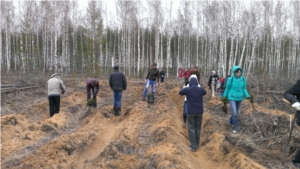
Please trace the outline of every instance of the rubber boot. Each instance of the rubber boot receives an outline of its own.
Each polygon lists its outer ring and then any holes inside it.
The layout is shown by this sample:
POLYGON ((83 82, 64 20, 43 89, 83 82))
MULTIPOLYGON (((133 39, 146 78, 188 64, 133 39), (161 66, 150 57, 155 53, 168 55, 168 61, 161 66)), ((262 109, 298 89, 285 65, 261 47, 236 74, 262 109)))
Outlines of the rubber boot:
POLYGON ((115 116, 119 116, 121 113, 121 108, 116 108, 115 115, 115 116))

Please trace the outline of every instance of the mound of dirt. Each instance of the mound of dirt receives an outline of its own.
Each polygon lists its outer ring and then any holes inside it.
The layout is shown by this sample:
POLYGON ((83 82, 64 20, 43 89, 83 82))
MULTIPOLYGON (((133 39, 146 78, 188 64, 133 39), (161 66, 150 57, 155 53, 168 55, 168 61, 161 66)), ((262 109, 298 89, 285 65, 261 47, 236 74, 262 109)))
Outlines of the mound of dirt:
MULTIPOLYGON (((60 112, 49 119, 49 110, 46 89, 42 88, 24 90, 17 93, 10 93, 1 96, 5 101, 1 103, 2 108, 1 125, 2 130, 1 137, 2 141, 1 148, 1 168, 5 169, 38 168, 55 168, 59 169, 68 168, 125 168, 163 168, 168 169, 172 168, 197 169, 201 168, 228 169, 236 168, 251 169, 274 168, 287 168, 291 167, 289 163, 280 164, 282 148, 288 137, 289 115, 282 111, 269 109, 262 105, 255 103, 255 110, 247 100, 242 103, 239 119, 242 130, 237 134, 231 134, 231 127, 228 123, 231 111, 229 105, 227 115, 222 110, 223 104, 218 97, 210 97, 208 88, 206 88, 208 95, 204 97, 204 112, 200 142, 200 146, 195 153, 189 150, 188 129, 182 127, 182 113, 184 97, 177 94, 182 87, 177 80, 168 80, 157 88, 154 105, 143 101, 141 96, 145 85, 142 81, 128 81, 128 89, 123 92, 122 103, 122 114, 116 117, 113 113, 113 93, 110 89, 107 80, 100 80, 100 91, 97 97, 97 108, 86 107, 85 79, 64 79, 68 91, 61 97, 60 112), (15 102, 22 100, 21 104, 15 104, 15 102)), ((291 140, 291 146, 288 161, 299 146, 299 127, 296 127, 291 140)))

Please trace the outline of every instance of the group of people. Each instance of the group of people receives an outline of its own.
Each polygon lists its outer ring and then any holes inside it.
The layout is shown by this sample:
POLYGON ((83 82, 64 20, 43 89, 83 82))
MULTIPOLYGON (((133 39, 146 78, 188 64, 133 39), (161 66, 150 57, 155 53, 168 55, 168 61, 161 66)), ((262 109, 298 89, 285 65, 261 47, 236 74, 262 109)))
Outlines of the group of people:
MULTIPOLYGON (((112 90, 114 95, 113 110, 115 116, 119 116, 121 113, 121 107, 122 91, 127 89, 127 81, 124 73, 119 71, 119 66, 113 66, 114 72, 110 73, 109 80, 109 85, 112 90)), ((56 73, 50 76, 50 78, 47 83, 48 92, 48 96, 50 111, 50 117, 59 112, 60 106, 60 94, 64 94, 66 90, 65 86, 59 75, 56 73)), ((153 99, 155 94, 155 90, 159 83, 159 82, 163 83, 164 81, 165 74, 164 70, 160 71, 156 68, 157 64, 153 63, 151 68, 149 70, 145 79, 146 85, 143 94, 143 101, 146 97, 148 92, 149 85, 152 85, 152 93, 153 99)), ((97 95, 100 88, 99 81, 94 78, 89 78, 86 84, 87 100, 87 106, 97 107, 97 95)))
MULTIPOLYGON (((191 151, 195 152, 199 146, 203 112, 203 98, 206 94, 206 90, 200 85, 200 73, 197 66, 195 66, 186 80, 183 88, 178 93, 185 96, 183 113, 184 127, 188 122, 188 131, 191 151)), ((249 99, 249 94, 246 87, 247 85, 246 79, 243 75, 243 69, 239 66, 233 66, 231 70, 233 75, 229 75, 220 83, 224 93, 223 97, 227 98, 229 102, 232 114, 229 120, 229 124, 233 127, 232 133, 238 133, 239 130, 238 113, 244 98, 249 99)), ((127 89, 127 81, 124 73, 120 72, 118 66, 113 66, 114 71, 109 78, 109 84, 114 93, 113 111, 115 116, 119 116, 121 111, 121 105, 122 91, 127 89)), ((66 92, 66 88, 59 75, 56 73, 51 76, 47 83, 48 89, 48 96, 50 112, 50 118, 56 113, 59 113, 60 101, 60 94, 64 94, 66 92)), ((156 68, 157 64, 153 63, 147 74, 145 81, 146 85, 143 94, 143 101, 146 97, 148 92, 149 85, 152 85, 152 96, 155 97, 155 90, 159 83, 159 82, 163 83, 164 72, 162 73, 156 68)), ((284 93, 284 98, 290 102, 296 111, 297 121, 297 125, 300 125, 300 78, 296 84, 284 93)), ((97 105, 96 96, 99 91, 99 82, 95 79, 89 79, 86 84, 87 96, 88 101, 93 95, 94 102, 91 106, 96 107, 97 105)), ((300 150, 298 150, 292 162, 294 166, 300 168, 300 150)), ((213 70, 208 83, 209 88, 212 89, 212 81, 220 78, 213 70)))
MULTIPOLYGON (((203 108, 203 97, 206 93, 205 89, 201 86, 194 75, 191 75, 186 83, 183 88, 179 92, 180 95, 186 95, 183 108, 183 126, 186 126, 186 120, 188 123, 188 131, 190 144, 189 148, 194 152, 199 147, 201 127, 202 122, 203 108)), ((240 129, 239 127, 238 114, 242 102, 245 98, 249 99, 250 97, 246 87, 247 87, 247 83, 246 79, 243 75, 243 69, 239 66, 233 66, 231 70, 232 74, 223 79, 221 83, 221 88, 223 91, 223 97, 227 98, 229 102, 232 114, 229 120, 229 123, 232 127, 232 133, 238 133, 240 129)), ((298 80, 296 84, 291 88, 284 93, 284 97, 291 103, 293 108, 297 110, 297 124, 300 125, 300 80, 298 80)), ((215 86, 211 85, 213 80, 219 80, 219 77, 214 70, 212 72, 208 82, 209 89, 212 91, 215 86)), ((295 167, 300 167, 300 150, 298 150, 292 162, 295 167)))

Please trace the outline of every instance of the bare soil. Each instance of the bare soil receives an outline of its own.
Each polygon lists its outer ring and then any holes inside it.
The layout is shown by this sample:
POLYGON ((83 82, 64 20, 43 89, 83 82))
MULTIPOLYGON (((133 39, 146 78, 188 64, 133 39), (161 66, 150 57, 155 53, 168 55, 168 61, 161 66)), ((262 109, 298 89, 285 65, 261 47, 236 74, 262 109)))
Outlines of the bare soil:
POLYGON ((289 128, 289 115, 286 110, 269 108, 269 105, 274 103, 274 97, 265 97, 264 102, 254 104, 254 109, 248 100, 243 101, 239 116, 241 131, 237 134, 231 134, 231 127, 228 123, 231 114, 229 104, 227 115, 222 110, 222 104, 218 97, 211 97, 207 88, 208 95, 204 97, 204 111, 200 142, 200 146, 196 152, 190 152, 187 128, 182 127, 182 113, 184 97, 177 94, 182 87, 177 79, 165 79, 166 82, 157 88, 155 104, 149 104, 141 99, 144 86, 144 81, 128 78, 128 89, 123 92, 122 103, 122 115, 115 117, 112 112, 113 102, 113 93, 109 87, 107 78, 100 78, 100 91, 97 97, 97 108, 90 108, 86 106, 86 93, 85 88, 86 78, 61 77, 67 88, 67 92, 61 96, 61 102, 60 113, 50 118, 47 96, 46 83, 48 77, 25 79, 25 77, 12 78, 2 75, 2 84, 22 82, 23 86, 34 85, 38 87, 24 90, 15 90, 1 94, 1 169, 10 169, 40 168, 47 169, 86 169, 97 168, 112 169, 169 169, 173 168, 182 169, 257 169, 271 168, 282 169, 293 168, 290 161, 300 144, 300 128, 296 126, 293 133, 290 146, 284 147, 287 141, 289 128), (288 156, 282 164, 283 152, 287 148, 288 156))

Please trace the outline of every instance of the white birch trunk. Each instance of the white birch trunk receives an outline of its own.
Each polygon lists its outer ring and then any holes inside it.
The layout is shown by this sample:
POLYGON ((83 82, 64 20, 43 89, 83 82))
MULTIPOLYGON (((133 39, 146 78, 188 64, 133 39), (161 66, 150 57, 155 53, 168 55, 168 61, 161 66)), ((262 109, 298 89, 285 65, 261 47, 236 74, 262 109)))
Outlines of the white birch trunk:
POLYGON ((145 53, 144 55, 145 51, 145 43, 144 39, 145 35, 143 35, 143 29, 141 29, 141 43, 142 47, 141 54, 141 68, 144 68, 145 66, 145 53))
POLYGON ((82 41, 83 37, 82 39, 83 34, 81 31, 81 35, 80 38, 81 36, 80 42, 81 40, 81 51, 82 57, 81 55, 82 59, 82 74, 83 76, 83 72, 85 69, 85 60, 83 48, 83 39, 82 41))
POLYGON ((6 57, 7 69, 7 73, 10 72, 10 66, 11 68, 10 61, 10 51, 9 53, 10 45, 10 33, 8 31, 9 27, 8 29, 8 24, 7 22, 6 32, 6 36, 5 41, 6 39, 6 46, 5 44, 6 50, 5 48, 6 57))
MULTIPOLYGON (((245 38, 242 51, 240 58, 240 60, 238 66, 242 66, 243 60, 244 56, 245 58, 244 54, 247 40, 247 38, 245 38)), ((229 71, 229 73, 230 73, 230 72, 229 71)))
POLYGON ((163 68, 163 43, 162 34, 160 34, 160 69, 163 68))
MULTIPOLYGON (((235 49, 236 51, 235 52, 233 64, 236 64, 236 60, 238 55, 238 48, 239 40, 237 37, 236 41, 236 45, 235 49)), ((229 68, 230 68, 230 67, 229 66, 229 68)))
POLYGON ((234 53, 233 49, 234 43, 233 45, 234 40, 233 42, 234 37, 232 35, 231 40, 231 46, 230 50, 229 63, 229 67, 233 67, 231 66, 235 65, 235 63, 233 57, 233 53, 234 53))
POLYGON ((54 42, 54 49, 55 63, 55 73, 59 73, 58 70, 58 62, 57 47, 57 29, 55 25, 55 29, 54 42))
MULTIPOLYGON (((99 50, 99 65, 101 68, 105 65, 103 65, 103 61, 102 46, 102 28, 99 32, 99 39, 100 43, 99 50)), ((93 50, 94 52, 94 48, 93 46, 93 50)))
POLYGON ((252 47, 251 57, 249 63, 248 70, 247 71, 246 78, 247 78, 250 72, 251 67, 253 62, 254 59, 255 61, 255 50, 257 39, 258 38, 255 38, 254 43, 252 47))
POLYGON ((155 34, 156 32, 155 37, 155 56, 154 63, 155 61, 158 65, 158 61, 159 49, 159 32, 158 28, 154 31, 156 31, 155 34))
POLYGON ((276 73, 280 73, 280 63, 282 62, 281 59, 280 53, 281 49, 281 38, 279 38, 279 42, 277 42, 277 45, 275 46, 277 46, 275 50, 276 50, 276 57, 277 55, 276 64, 276 68, 275 66, 276 70, 276 73))
POLYGON ((108 30, 106 33, 106 42, 105 47, 106 45, 105 54, 105 63, 104 63, 106 68, 107 68, 109 64, 108 63, 109 54, 108 47, 108 30))
POLYGON ((170 56, 171 52, 171 42, 170 44, 171 40, 171 35, 170 37, 169 33, 167 33, 167 58, 166 62, 167 60, 166 66, 166 70, 167 68, 166 73, 166 77, 169 77, 169 69, 172 65, 172 60, 170 56))
POLYGON ((138 26, 137 39, 137 75, 139 78, 140 72, 141 59, 140 46, 140 27, 141 26, 137 25, 138 26))
POLYGON ((131 65, 130 61, 131 57, 130 58, 131 46, 131 36, 129 35, 131 35, 130 31, 131 33, 130 29, 128 30, 127 31, 127 37, 126 35, 127 41, 126 50, 126 54, 125 58, 126 56, 126 61, 124 66, 128 67, 127 68, 127 72, 129 73, 129 76, 131 76, 130 68, 131 66, 129 65, 131 65))

